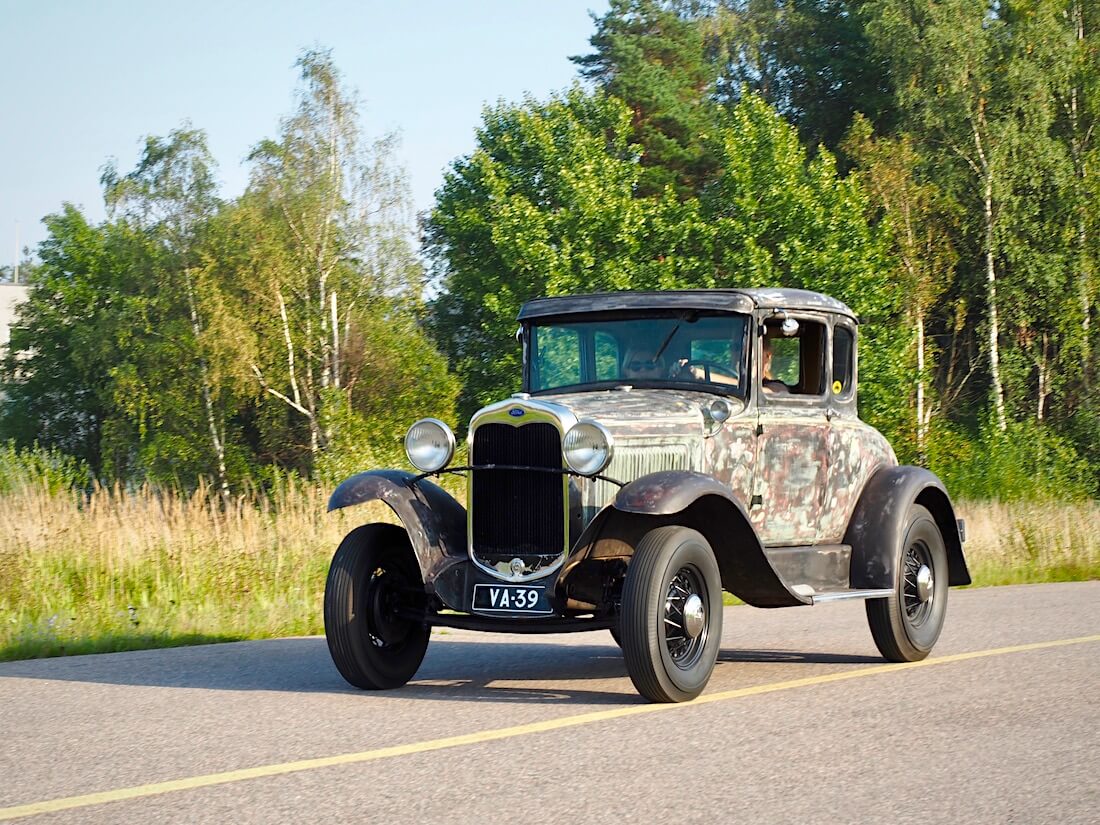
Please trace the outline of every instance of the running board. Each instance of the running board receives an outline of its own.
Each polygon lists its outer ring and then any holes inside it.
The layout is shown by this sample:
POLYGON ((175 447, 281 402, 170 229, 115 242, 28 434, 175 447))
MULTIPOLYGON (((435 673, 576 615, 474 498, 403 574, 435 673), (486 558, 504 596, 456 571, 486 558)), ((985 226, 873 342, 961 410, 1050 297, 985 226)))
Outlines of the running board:
POLYGON ((817 593, 809 585, 796 585, 792 590, 811 599, 812 604, 851 600, 863 600, 881 598, 886 598, 893 594, 893 589, 858 589, 817 593))

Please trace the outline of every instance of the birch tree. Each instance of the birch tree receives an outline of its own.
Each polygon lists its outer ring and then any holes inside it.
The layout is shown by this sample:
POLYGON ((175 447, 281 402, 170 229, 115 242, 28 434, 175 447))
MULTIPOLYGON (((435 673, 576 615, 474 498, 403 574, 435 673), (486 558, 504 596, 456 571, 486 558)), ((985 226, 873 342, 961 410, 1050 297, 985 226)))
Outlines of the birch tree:
POLYGON ((901 287, 905 312, 912 326, 915 352, 914 393, 914 420, 918 454, 925 460, 929 425, 938 405, 929 395, 931 379, 937 372, 934 362, 938 354, 937 348, 929 344, 928 319, 938 300, 953 279, 958 255, 953 242, 953 234, 957 227, 957 210, 940 188, 918 177, 921 160, 910 137, 904 134, 896 138, 873 138, 870 122, 861 116, 856 118, 843 148, 858 164, 857 174, 885 219, 897 268, 897 282, 901 287))
POLYGON ((1054 134, 1065 144, 1072 170, 1072 239, 1075 291, 1080 302, 1079 322, 1083 385, 1088 389, 1092 379, 1092 320, 1097 298, 1100 263, 1100 220, 1097 216, 1100 192, 1097 170, 1100 165, 1100 138, 1097 134, 1100 117, 1100 8, 1083 0, 1035 0, 1029 17, 1036 20, 1035 28, 1040 28, 1050 51, 1048 82, 1058 113, 1054 134))
POLYGON ((1044 422, 1053 410, 1051 398, 1061 398, 1061 409, 1078 402, 1088 349, 1087 336, 1091 297, 1087 218, 1089 207, 1082 176, 1084 156, 1090 137, 1083 125, 1085 95, 1078 63, 1077 25, 1072 1, 1024 0, 1000 7, 1000 13, 1011 33, 1012 47, 1005 70, 1016 96, 1014 161, 1002 193, 1003 221, 1001 243, 1009 276, 1005 286, 1005 327, 1012 335, 1008 381, 1015 383, 1015 413, 1044 422))
MULTIPOLYGON (((333 444, 337 416, 329 413, 351 401, 347 354, 361 335, 364 315, 406 311, 417 299, 419 272, 409 244, 412 222, 404 177, 393 157, 396 139, 392 134, 370 142, 361 135, 357 101, 342 87, 341 78, 328 52, 310 51, 297 60, 301 80, 295 112, 284 120, 278 138, 260 142, 251 154, 251 183, 241 202, 242 218, 251 233, 250 260, 243 277, 250 301, 261 314, 253 321, 259 356, 248 366, 264 395, 277 402, 304 426, 309 467, 333 444)), ((362 365, 371 365, 368 352, 362 365)))
MULTIPOLYGON (((230 493, 227 465, 227 417, 233 409, 243 343, 236 318, 228 316, 219 288, 204 269, 202 245, 210 224, 221 205, 217 197, 213 162, 203 132, 186 127, 172 131, 167 138, 148 137, 136 168, 121 176, 113 165, 106 166, 102 179, 109 216, 125 221, 143 233, 150 246, 145 283, 138 282, 142 273, 133 272, 134 284, 122 290, 130 295, 129 307, 142 319, 135 322, 135 335, 127 349, 131 357, 115 370, 119 408, 129 411, 143 423, 150 413, 167 427, 189 406, 189 394, 193 388, 201 400, 203 422, 220 494, 227 499, 230 493)), ((178 439, 171 441, 167 452, 181 451, 178 439)))
POLYGON ((993 407, 998 428, 1005 431, 1007 420, 1002 364, 1002 307, 999 293, 1004 261, 1004 202, 1017 176, 1028 172, 1030 150, 1047 139, 1043 114, 1043 84, 1039 66, 1017 52, 1000 4, 989 0, 919 0, 909 3, 878 0, 867 5, 868 31, 876 47, 887 57, 906 124, 949 176, 961 202, 975 205, 984 284, 986 344, 993 407))

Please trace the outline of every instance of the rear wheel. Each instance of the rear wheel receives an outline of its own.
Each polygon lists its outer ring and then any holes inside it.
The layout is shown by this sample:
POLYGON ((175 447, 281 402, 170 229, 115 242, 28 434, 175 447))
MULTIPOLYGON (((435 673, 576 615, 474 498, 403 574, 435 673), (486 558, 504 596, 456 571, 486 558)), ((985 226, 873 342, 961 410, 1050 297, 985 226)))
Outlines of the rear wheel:
POLYGON ((713 670, 719 651, 722 627, 722 602, 720 576, 713 552, 705 538, 696 531, 684 527, 668 526, 652 530, 640 541, 629 564, 623 589, 621 613, 618 634, 629 675, 639 693, 654 702, 681 702, 695 698, 705 687, 713 670))
POLYGON ((388 689, 402 686, 413 676, 421 664, 429 639, 430 627, 398 616, 398 611, 415 593, 422 592, 423 583, 413 551, 404 532, 391 525, 373 524, 358 528, 347 535, 336 552, 327 577, 324 604, 324 623, 329 650, 337 669, 350 684, 363 689, 388 689))
POLYGON ((895 556, 894 591, 888 598, 868 600, 866 606, 868 621, 877 648, 886 659, 896 662, 919 661, 927 656, 940 635, 946 614, 949 576, 945 544, 938 526, 930 512, 921 505, 914 504, 910 508, 902 541, 895 556))

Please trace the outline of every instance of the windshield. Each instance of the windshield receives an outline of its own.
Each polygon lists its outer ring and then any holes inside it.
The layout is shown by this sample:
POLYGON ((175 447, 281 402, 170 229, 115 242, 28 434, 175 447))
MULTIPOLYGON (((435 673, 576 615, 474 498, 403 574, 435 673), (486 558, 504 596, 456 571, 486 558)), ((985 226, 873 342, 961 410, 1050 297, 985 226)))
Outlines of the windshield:
POLYGON ((749 317, 732 314, 692 313, 569 322, 548 322, 531 326, 527 369, 528 391, 535 392, 563 389, 603 388, 621 384, 637 386, 676 386, 728 393, 743 397, 746 380, 745 356, 749 317))

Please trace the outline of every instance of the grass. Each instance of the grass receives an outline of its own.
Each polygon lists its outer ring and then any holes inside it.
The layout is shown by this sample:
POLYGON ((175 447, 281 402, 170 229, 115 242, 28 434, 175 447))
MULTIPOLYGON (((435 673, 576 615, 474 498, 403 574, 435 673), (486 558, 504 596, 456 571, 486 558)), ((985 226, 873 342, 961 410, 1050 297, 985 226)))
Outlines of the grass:
POLYGON ((345 533, 364 520, 394 520, 388 509, 379 503, 327 514, 327 493, 317 488, 288 485, 270 497, 243 497, 225 511, 207 489, 190 495, 144 490, 133 493, 101 488, 85 498, 38 488, 3 495, 0 508, 0 660, 314 633, 322 632, 321 602, 329 559, 345 533))
MULTIPOLYGON (((81 497, 45 486, 12 491, 0 496, 0 660, 318 633, 322 632, 322 596, 328 563, 343 534, 363 521, 394 520, 388 508, 377 503, 326 514, 327 491, 290 483, 269 496, 242 496, 224 511, 208 489, 189 495, 144 489, 135 492, 101 489, 81 497)), ((1100 579, 1100 504, 966 504, 959 508, 968 525, 967 559, 976 585, 1100 579)))
POLYGON ((964 550, 975 586, 1090 580, 1100 579, 1100 502, 1088 501, 1076 503, 1044 502, 985 503, 963 503, 958 506, 959 515, 966 519, 967 539, 964 550))

